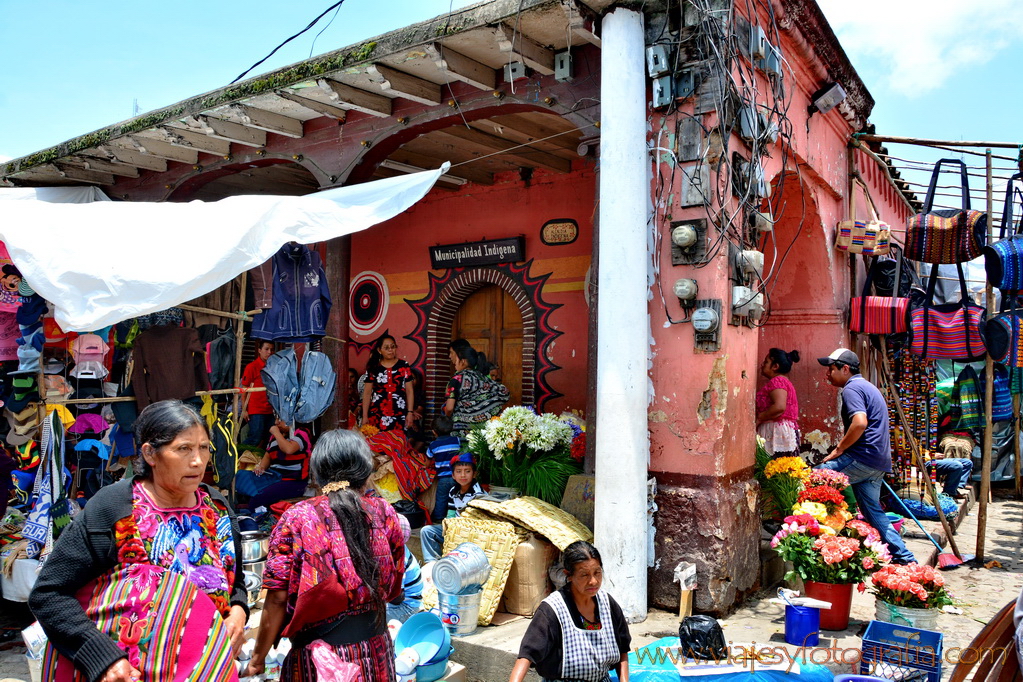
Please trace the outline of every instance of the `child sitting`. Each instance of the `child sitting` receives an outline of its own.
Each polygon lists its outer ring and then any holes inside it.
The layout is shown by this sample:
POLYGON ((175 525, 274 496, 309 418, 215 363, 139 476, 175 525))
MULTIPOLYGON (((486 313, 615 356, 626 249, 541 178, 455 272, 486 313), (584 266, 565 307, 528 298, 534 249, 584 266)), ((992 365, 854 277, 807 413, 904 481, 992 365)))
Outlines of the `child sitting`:
POLYGON ((452 477, 451 460, 459 455, 461 448, 459 437, 449 435, 453 428, 453 421, 449 416, 439 415, 434 421, 434 429, 435 438, 427 448, 427 456, 433 459, 437 473, 435 502, 431 516, 432 523, 439 523, 446 517, 449 493, 454 484, 452 477))
POLYGON ((415 557, 408 548, 407 544, 411 531, 410 523, 404 515, 398 514, 398 518, 406 545, 405 550, 405 569, 403 581, 403 599, 396 602, 388 603, 386 607, 388 621, 397 620, 403 623, 413 615, 421 610, 423 582, 420 565, 415 557))
MULTIPOLYGON (((476 468, 472 455, 468 453, 462 453, 451 462, 452 468, 452 476, 455 484, 450 490, 446 506, 447 512, 447 518, 457 517, 472 499, 484 495, 483 489, 475 478, 476 468)), ((428 562, 437 560, 441 555, 443 544, 443 527, 439 524, 422 527, 420 535, 421 544, 424 561, 428 562)))

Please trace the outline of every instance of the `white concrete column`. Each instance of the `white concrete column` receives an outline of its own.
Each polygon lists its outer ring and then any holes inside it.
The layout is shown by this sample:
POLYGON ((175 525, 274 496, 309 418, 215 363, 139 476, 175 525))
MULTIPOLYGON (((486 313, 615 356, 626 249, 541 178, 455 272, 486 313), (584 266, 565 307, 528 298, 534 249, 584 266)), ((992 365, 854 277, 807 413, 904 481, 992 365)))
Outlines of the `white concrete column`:
POLYGON ((649 326, 647 305, 648 283, 647 219, 650 189, 646 145, 646 94, 643 14, 619 7, 602 19, 599 214, 599 263, 597 337, 598 349, 596 393, 595 543, 602 555, 606 585, 632 623, 647 618, 647 503, 646 484, 649 456, 649 438, 647 429, 649 326))

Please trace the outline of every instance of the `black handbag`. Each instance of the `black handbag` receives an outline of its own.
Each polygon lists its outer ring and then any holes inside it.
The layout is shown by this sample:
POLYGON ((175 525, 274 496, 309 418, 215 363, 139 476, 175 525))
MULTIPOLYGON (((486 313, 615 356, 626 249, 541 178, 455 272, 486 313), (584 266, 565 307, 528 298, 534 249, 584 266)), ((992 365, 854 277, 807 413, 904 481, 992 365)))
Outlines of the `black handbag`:
POLYGON ((871 275, 876 295, 886 297, 909 297, 913 287, 920 287, 920 281, 912 265, 905 257, 900 246, 893 244, 890 251, 892 258, 878 258, 871 267, 872 271, 871 275), (898 294, 894 294, 896 276, 899 278, 898 294))

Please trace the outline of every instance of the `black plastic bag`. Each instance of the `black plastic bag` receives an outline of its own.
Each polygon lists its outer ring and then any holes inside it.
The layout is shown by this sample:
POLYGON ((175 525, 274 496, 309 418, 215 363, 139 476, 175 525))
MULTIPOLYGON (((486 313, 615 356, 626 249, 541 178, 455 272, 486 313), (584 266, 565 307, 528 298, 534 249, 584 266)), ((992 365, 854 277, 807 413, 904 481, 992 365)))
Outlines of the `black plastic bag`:
POLYGON ((692 658, 696 660, 724 660, 727 656, 725 638, 721 627, 717 620, 709 616, 700 615, 686 617, 679 626, 680 649, 682 654, 688 658, 692 658))

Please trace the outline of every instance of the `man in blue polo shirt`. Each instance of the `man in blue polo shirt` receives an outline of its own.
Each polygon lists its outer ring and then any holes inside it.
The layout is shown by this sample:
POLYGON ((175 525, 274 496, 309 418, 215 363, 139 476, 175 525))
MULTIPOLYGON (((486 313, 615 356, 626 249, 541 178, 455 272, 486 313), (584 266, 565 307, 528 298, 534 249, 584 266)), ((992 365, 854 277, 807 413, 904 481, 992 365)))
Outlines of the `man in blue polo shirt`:
POLYGON ((818 467, 839 471, 849 477, 859 508, 866 521, 880 533, 882 539, 888 546, 894 563, 905 564, 917 561, 892 526, 880 504, 880 491, 884 474, 891 472, 891 454, 887 403, 880 391, 860 374, 860 362, 858 356, 849 349, 839 348, 825 358, 819 358, 818 362, 827 368, 827 379, 830 384, 841 389, 842 403, 841 414, 845 431, 843 438, 818 467))

